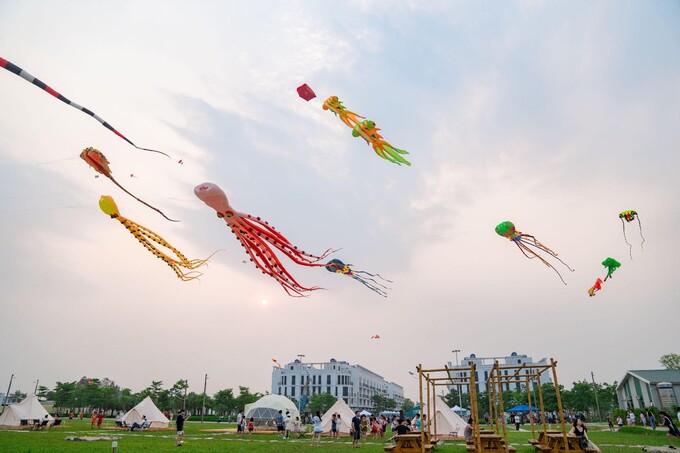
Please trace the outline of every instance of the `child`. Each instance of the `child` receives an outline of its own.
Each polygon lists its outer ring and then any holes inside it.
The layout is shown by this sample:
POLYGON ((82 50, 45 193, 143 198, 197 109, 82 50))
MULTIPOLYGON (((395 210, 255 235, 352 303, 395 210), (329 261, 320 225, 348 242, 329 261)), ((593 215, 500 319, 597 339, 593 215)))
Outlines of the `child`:
POLYGON ((298 435, 298 439, 300 436, 300 420, 296 415, 295 420, 293 423, 293 427, 292 429, 293 433, 297 433, 298 435))
POLYGON ((252 435, 254 428, 254 419, 251 417, 248 422, 248 429, 250 437, 252 437, 252 435))

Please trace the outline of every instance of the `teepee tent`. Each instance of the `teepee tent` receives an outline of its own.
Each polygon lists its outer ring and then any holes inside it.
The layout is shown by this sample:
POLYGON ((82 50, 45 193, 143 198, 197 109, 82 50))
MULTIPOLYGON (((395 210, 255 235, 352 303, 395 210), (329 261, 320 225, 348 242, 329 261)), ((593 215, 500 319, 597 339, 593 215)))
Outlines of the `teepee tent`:
POLYGON ((286 411, 288 411, 293 420, 300 415, 298 410, 293 402, 285 396, 273 394, 269 394, 262 397, 255 402, 250 404, 246 404, 244 409, 245 417, 249 420, 252 416, 255 426, 261 426, 276 427, 276 418, 280 409, 285 420, 286 411))
POLYGON ((129 411, 123 415, 121 421, 125 423, 127 427, 136 422, 141 425, 144 414, 151 425, 148 425, 153 428, 168 428, 169 422, 168 418, 158 409, 149 396, 148 396, 129 411))
MULTIPOLYGON (((464 430, 466 423, 462 418, 446 405, 446 403, 438 396, 436 396, 436 430, 438 435, 450 435, 459 437, 463 437, 464 430)), ((430 429, 434 429, 433 425, 430 429)))
POLYGON ((335 404, 328 409, 323 416, 322 419, 323 432, 326 433, 331 431, 332 421, 332 415, 336 414, 340 416, 337 425, 337 429, 339 433, 346 434, 350 434, 351 421, 355 414, 342 398, 338 398, 335 404))
POLYGON ((55 419, 48 414, 44 407, 39 402, 35 394, 29 394, 24 400, 19 403, 7 406, 0 417, 0 426, 20 426, 22 420, 44 420, 46 414, 50 423, 55 419))

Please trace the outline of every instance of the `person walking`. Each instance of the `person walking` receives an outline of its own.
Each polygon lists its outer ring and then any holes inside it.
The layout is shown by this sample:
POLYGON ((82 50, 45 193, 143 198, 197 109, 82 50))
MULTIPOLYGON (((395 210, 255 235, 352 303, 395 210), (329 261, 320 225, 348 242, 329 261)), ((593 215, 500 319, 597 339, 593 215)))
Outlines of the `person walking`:
POLYGON ((101 429, 104 417, 104 411, 100 411, 97 417, 97 425, 98 429, 101 429))
POLYGON ((321 418, 320 411, 316 411, 312 419, 313 425, 314 427, 310 446, 314 446, 314 441, 316 437, 317 440, 317 446, 320 447, 321 435, 323 431, 323 427, 321 418))
POLYGON ((188 417, 185 418, 185 409, 180 409, 177 414, 176 421, 176 439, 175 446, 179 447, 183 445, 184 425, 185 422, 188 417))
POLYGON ((286 411, 285 422, 284 421, 285 425, 284 438, 289 440, 291 431, 292 431, 293 423, 292 417, 290 415, 289 411, 286 411))
POLYGON ((337 439, 338 435, 337 424, 337 419, 336 414, 333 414, 331 418, 331 438, 336 439, 337 439))
POLYGON ((252 436, 254 429, 254 419, 255 418, 251 417, 248 422, 248 427, 249 437, 252 438, 252 436))
POLYGON ((680 432, 674 424, 669 415, 664 411, 659 411, 660 419, 660 425, 667 427, 669 431, 668 430, 667 436, 669 440, 669 448, 673 449, 677 448, 673 444, 673 438, 676 437, 680 438, 680 432))
POLYGON ((645 429, 647 425, 647 421, 644 410, 641 410, 639 417, 640 417, 640 421, 645 429))
POLYGON ((237 425, 237 435, 242 438, 243 432, 243 427, 242 422, 244 417, 243 412, 244 411, 240 411, 237 415, 236 421, 237 425))
POLYGON ((284 431, 284 420, 282 410, 279 410, 276 419, 277 433, 282 436, 283 438, 285 434, 284 431))
POLYGON ((516 431, 519 431, 520 427, 521 419, 519 415, 517 413, 514 417, 514 422, 516 429, 516 431))
POLYGON ((98 415, 97 411, 93 411, 91 418, 91 429, 95 429, 94 428, 97 422, 98 415))

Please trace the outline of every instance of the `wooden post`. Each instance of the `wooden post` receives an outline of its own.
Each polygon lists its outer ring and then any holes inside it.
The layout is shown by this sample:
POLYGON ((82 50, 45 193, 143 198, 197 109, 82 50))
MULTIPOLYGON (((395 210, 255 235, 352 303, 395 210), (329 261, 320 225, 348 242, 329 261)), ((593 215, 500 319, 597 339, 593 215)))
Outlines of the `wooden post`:
POLYGON ((530 420, 532 435, 532 439, 536 440, 535 439, 534 424, 534 420, 532 407, 531 392, 529 380, 527 377, 526 382, 527 387, 526 388, 528 397, 530 420))
POLYGON ((559 414, 565 446, 566 449, 569 449, 569 443, 568 445, 566 430, 560 393, 559 388, 556 371, 556 366, 557 362, 552 358, 550 359, 552 371, 554 384, 555 388, 559 414))
POLYGON ((545 411, 542 394, 542 390, 540 377, 540 373, 541 372, 537 373, 537 382, 540 405, 539 407, 541 412, 541 417, 543 428, 543 430, 544 436, 547 432, 547 421, 545 415, 545 411))
POLYGON ((494 365, 494 368, 496 368, 499 377, 497 381, 498 383, 498 387, 499 407, 498 411, 502 421, 503 436, 505 441, 505 447, 506 453, 509 452, 508 445, 507 433, 507 429, 505 420, 504 415, 503 390, 502 389, 500 369, 498 367, 499 365, 497 360, 494 365))
POLYGON ((471 405, 473 410, 473 416, 476 417, 476 423, 473 422, 473 429, 474 443, 476 451, 481 451, 481 440, 480 436, 479 423, 478 410, 476 398, 477 393, 476 390, 476 381, 475 376, 476 366, 474 362, 470 364, 469 388, 471 405))
MULTIPOLYGON (((419 406, 420 408, 419 412, 421 417, 421 445, 424 439, 424 434, 422 428, 422 416, 424 412, 423 409, 424 405, 423 398, 423 379, 422 364, 418 364, 419 382, 419 406)), ((421 452, 424 453, 424 445, 421 449, 421 452)))
POLYGON ((430 418, 430 422, 428 422, 428 431, 431 439, 434 432, 435 437, 437 435, 436 404, 436 385, 433 381, 432 385, 433 399, 432 397, 433 418, 427 417, 430 418), (434 427, 432 432, 429 428, 431 424, 434 427))

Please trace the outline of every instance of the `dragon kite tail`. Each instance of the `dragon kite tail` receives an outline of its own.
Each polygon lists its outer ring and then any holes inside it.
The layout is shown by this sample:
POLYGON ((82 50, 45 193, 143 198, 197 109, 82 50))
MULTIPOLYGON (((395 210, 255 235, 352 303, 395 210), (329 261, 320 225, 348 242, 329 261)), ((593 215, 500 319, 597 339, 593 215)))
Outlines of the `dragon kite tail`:
POLYGON ((157 212, 169 221, 174 222, 179 222, 179 220, 175 220, 168 217, 159 209, 151 205, 137 197, 131 193, 122 186, 110 175, 108 175, 108 178, 123 191, 132 197, 136 200, 153 210, 157 212))
POLYGON ((0 56, 0 67, 1 67, 31 83, 41 89, 68 105, 92 117, 109 130, 127 142, 134 147, 140 150, 162 154, 169 158, 169 155, 161 151, 140 147, 135 144, 94 112, 70 100, 46 84, 23 69, 5 59, 0 56))
POLYGON ((401 156, 404 154, 409 154, 408 151, 396 148, 390 145, 385 145, 383 148, 384 152, 391 157, 391 159, 387 158, 387 159, 394 163, 400 164, 404 164, 411 167, 411 163, 401 156))

